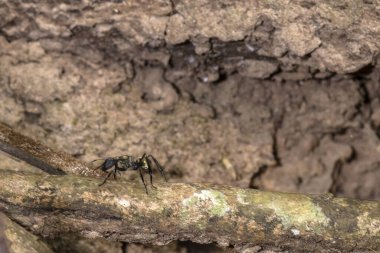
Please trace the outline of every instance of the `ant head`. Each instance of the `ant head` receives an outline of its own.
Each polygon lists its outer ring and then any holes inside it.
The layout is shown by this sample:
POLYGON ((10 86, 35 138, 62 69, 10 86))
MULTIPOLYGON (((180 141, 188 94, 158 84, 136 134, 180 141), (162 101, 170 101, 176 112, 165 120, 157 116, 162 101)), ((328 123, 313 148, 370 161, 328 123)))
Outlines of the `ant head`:
POLYGON ((141 167, 146 170, 150 169, 149 168, 149 164, 147 160, 148 159, 142 159, 140 160, 141 164, 141 167))

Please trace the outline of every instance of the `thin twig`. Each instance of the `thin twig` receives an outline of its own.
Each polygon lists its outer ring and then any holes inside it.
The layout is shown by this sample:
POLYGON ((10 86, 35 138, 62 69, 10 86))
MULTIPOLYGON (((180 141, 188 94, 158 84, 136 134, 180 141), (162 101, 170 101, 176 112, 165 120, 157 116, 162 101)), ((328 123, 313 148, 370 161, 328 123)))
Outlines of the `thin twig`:
POLYGON ((0 124, 0 150, 1 150, 38 168, 50 174, 62 175, 65 174, 71 174, 91 176, 99 176, 99 173, 95 172, 83 162, 73 157, 66 153, 55 151, 52 149, 39 142, 14 131, 9 127, 1 123, 0 124))

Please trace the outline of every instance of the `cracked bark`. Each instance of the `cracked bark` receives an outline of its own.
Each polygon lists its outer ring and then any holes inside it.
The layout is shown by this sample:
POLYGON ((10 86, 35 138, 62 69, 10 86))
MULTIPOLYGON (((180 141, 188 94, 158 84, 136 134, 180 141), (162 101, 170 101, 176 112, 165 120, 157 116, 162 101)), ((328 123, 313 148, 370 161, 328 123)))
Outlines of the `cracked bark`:
POLYGON ((8 41, 21 38, 27 38, 33 41, 48 38, 45 42, 47 51, 70 47, 63 42, 61 38, 68 38, 82 46, 87 39, 82 38, 89 36, 97 40, 106 38, 110 40, 106 46, 109 55, 116 59, 119 53, 134 54, 124 45, 132 45, 131 51, 136 51, 135 46, 151 45, 158 48, 164 45, 177 45, 190 40, 199 54, 215 52, 225 57, 243 55, 255 55, 273 58, 282 63, 291 62, 325 71, 341 73, 352 73, 373 64, 380 47, 378 40, 379 36, 378 1, 346 1, 342 2, 320 1, 295 1, 287 2, 255 0, 239 2, 228 0, 218 2, 212 1, 196 2, 187 0, 177 1, 164 0, 159 2, 145 1, 78 1, 63 3, 17 3, 7 0, 0 8, 0 13, 8 14, 5 19, 0 21, 1 33, 8 41), (222 50, 214 50, 216 45, 207 46, 210 39, 218 39, 222 45, 222 50), (229 42, 242 42, 235 52, 228 50, 233 46, 229 42), (46 41, 50 40, 58 44, 52 45, 46 41), (200 39, 205 43, 197 43, 200 39))
POLYGON ((0 177, 0 209, 10 217, 37 234, 48 237, 56 237, 66 233, 76 233, 89 238, 103 237, 113 240, 144 243, 165 244, 173 240, 189 240, 200 243, 216 242, 223 246, 233 246, 240 250, 256 245, 279 245, 283 249, 295 251, 341 251, 380 250, 380 203, 373 201, 363 201, 341 198, 335 198, 331 195, 310 195, 264 192, 255 190, 202 184, 157 183, 157 190, 151 188, 148 195, 144 192, 144 187, 139 183, 120 180, 107 182, 104 186, 99 187, 99 179, 69 175, 61 176, 50 175, 42 177, 40 175, 3 171, 0 177))
POLYGON ((2 213, 0 213, 0 252, 3 253, 54 253, 46 244, 39 240, 39 238, 26 230, 19 225, 15 223, 2 213))

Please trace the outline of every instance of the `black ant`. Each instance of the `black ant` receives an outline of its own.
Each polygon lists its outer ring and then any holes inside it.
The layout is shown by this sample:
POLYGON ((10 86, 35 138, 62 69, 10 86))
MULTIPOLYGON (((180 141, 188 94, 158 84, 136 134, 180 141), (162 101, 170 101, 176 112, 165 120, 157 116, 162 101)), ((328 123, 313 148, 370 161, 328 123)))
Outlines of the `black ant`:
POLYGON ((129 169, 138 170, 142 181, 144 185, 147 195, 148 193, 147 186, 144 179, 143 174, 143 170, 148 171, 150 178, 150 183, 152 187, 157 188, 153 184, 153 179, 152 160, 156 166, 156 168, 160 173, 163 178, 167 181, 167 179, 164 173, 164 169, 155 158, 151 154, 147 155, 144 153, 142 157, 136 159, 135 157, 127 155, 124 156, 112 157, 104 159, 98 159, 91 162, 101 160, 105 161, 101 165, 95 168, 95 170, 100 169, 104 172, 109 172, 104 180, 99 186, 105 184, 108 179, 112 174, 116 180, 116 173, 120 173, 120 171, 126 171, 129 169))

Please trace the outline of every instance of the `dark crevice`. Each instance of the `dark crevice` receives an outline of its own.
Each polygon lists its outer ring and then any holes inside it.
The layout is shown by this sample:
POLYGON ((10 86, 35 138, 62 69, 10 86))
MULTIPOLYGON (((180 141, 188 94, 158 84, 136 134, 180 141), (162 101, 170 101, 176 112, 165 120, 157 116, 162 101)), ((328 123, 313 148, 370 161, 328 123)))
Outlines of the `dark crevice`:
POLYGON ((257 182, 260 178, 261 177, 265 174, 268 169, 268 166, 264 165, 259 168, 259 170, 255 173, 254 173, 250 181, 250 185, 249 188, 256 189, 261 189, 261 187, 257 182))

